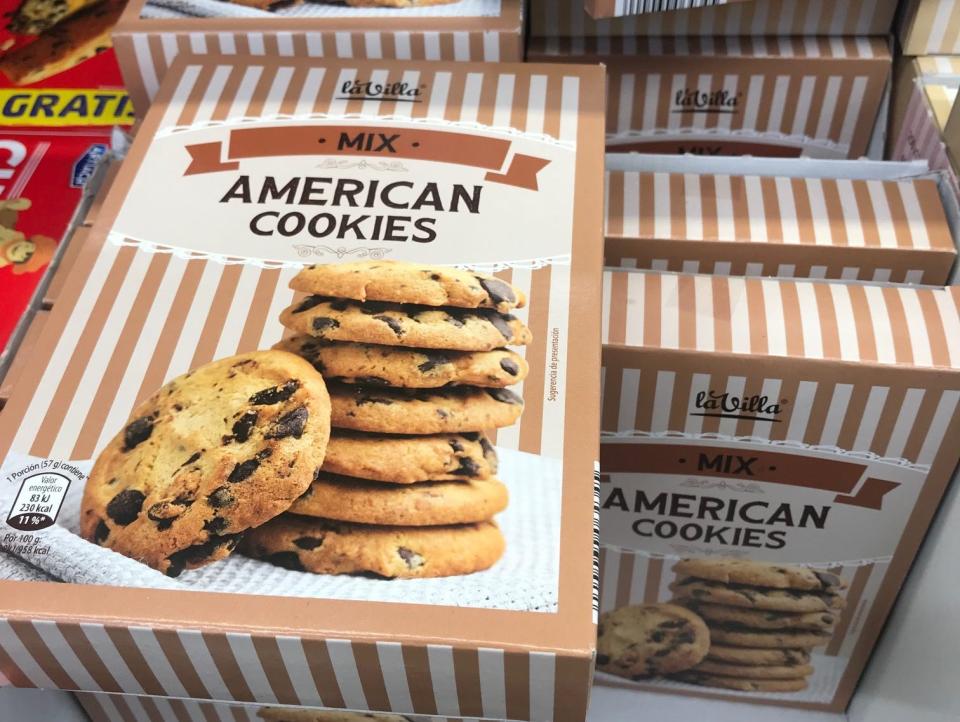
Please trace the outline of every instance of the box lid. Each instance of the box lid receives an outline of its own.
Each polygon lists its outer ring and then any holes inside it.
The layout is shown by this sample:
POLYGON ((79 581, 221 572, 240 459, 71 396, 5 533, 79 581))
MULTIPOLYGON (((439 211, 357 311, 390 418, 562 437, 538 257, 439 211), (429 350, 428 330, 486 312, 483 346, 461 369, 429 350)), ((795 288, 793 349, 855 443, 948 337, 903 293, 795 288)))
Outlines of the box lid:
POLYGON ((923 87, 929 101, 936 123, 942 131, 945 127, 950 115, 951 110, 958 94, 958 87, 939 83, 924 82, 923 87))
MULTIPOLYGON (((598 378, 602 202, 603 70, 587 66, 363 62, 182 55, 176 59, 109 191, 0 423, 4 472, 24 479, 27 470, 55 458, 70 484, 61 513, 65 522, 28 534, 27 542, 3 547, 7 556, 25 554, 42 568, 69 543, 105 562, 83 566, 82 580, 113 576, 109 587, 0 580, 0 634, 0 667, 7 678, 45 686, 353 708, 483 718, 581 720, 585 717, 595 635, 594 520, 592 478, 598 451, 599 400, 594 386, 568 383, 568 379, 598 378), (501 478, 512 498, 499 522, 508 552, 488 573, 411 580, 308 574, 236 555, 170 580, 135 560, 78 539, 72 524, 91 461, 128 426, 131 410, 172 378, 214 359, 271 346, 282 339, 281 310, 302 306, 289 283, 307 265, 359 261, 371 273, 380 258, 491 272, 524 293, 527 302, 507 324, 526 323, 534 337, 521 351, 529 373, 517 388, 526 401, 520 422, 496 432, 501 478), (131 669, 95 686, 86 670, 108 668, 121 657, 131 669), (48 665, 51 644, 60 667, 48 665), (131 572, 125 585, 114 573, 131 572)), ((443 306, 454 334, 461 311, 443 306)))
POLYGON ((850 283, 777 279, 756 279, 619 270, 604 272, 603 343, 618 346, 810 359, 950 370, 960 370, 960 289, 850 283))

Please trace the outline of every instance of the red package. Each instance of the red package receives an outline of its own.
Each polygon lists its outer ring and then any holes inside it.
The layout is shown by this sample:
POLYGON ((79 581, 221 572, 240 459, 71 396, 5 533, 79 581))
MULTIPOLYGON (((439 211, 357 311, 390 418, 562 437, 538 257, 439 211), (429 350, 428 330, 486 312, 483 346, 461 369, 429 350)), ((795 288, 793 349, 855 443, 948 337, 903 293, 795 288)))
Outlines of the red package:
POLYGON ((57 127, 96 125, 100 126, 129 125, 134 117, 112 46, 111 33, 127 0, 0 0, 0 125, 57 127))
POLYGON ((83 195, 83 187, 110 146, 110 137, 104 131, 47 131, 42 133, 0 133, 0 304, 0 350, 5 348, 14 329, 25 310, 68 228, 83 195))

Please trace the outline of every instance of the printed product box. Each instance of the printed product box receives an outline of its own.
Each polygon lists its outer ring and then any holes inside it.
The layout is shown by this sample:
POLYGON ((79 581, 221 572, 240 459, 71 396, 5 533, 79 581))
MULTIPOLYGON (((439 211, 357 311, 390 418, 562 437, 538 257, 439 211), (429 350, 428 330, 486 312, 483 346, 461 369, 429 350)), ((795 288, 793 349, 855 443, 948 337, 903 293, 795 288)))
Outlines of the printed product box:
POLYGON ((609 151, 630 152, 693 153, 703 155, 771 155, 787 157, 856 158, 866 153, 890 75, 891 57, 884 39, 692 38, 661 40, 656 38, 578 39, 533 40, 528 59, 604 63, 608 72, 607 146, 609 151))
POLYGON ((695 36, 884 36, 890 33, 897 7, 897 0, 757 0, 729 2, 710 7, 647 13, 624 17, 593 19, 584 10, 584 0, 532 0, 530 10, 530 25, 532 38, 664 36, 688 37, 695 36))
POLYGON ((611 271, 605 274, 601 488, 601 613, 598 631, 598 682, 823 710, 844 710, 956 464, 960 439, 960 292, 955 289, 611 271), (626 655, 619 652, 636 637, 638 625, 658 629, 626 655))
POLYGON ((16 380, 30 362, 32 355, 32 350, 46 321, 48 314, 44 311, 37 311, 28 318, 29 322, 26 327, 23 337, 19 344, 17 353, 12 356, 10 365, 2 375, 0 382, 0 410, 6 402, 12 392, 16 380))
POLYGON ((101 131, 42 130, 0 133, 0 265, 0 286, 4 292, 4 307, 0 319, 0 350, 6 348, 12 337, 64 235, 70 226, 82 198, 84 186, 100 159, 109 149, 110 137, 101 131))
POLYGON ((111 32, 124 8, 124 0, 64 0, 60 2, 45 0, 0 0, 0 125, 56 127, 65 126, 108 126, 129 124, 133 117, 133 110, 125 91, 116 57, 112 48, 111 32))
POLYGON ((915 56, 960 53, 960 3, 955 0, 905 0, 898 28, 900 42, 905 55, 915 56))
MULTIPOLYGON (((448 0, 419 7, 388 7, 386 3, 276 2, 261 0, 130 0, 114 34, 121 69, 139 114, 143 117, 174 57, 180 53, 328 58, 509 62, 523 60, 523 0, 448 0)), ((399 102, 413 102, 423 90, 401 76, 395 87, 384 86, 381 78, 366 79, 369 86, 355 84, 347 77, 338 91, 342 99, 361 98, 370 94, 401 98, 399 102)), ((204 82, 230 85, 241 81, 226 70, 204 82)), ((256 84, 259 77, 250 76, 245 82, 256 84)), ((298 112, 310 113, 312 108, 298 108, 298 112)))
POLYGON ((890 178, 843 177, 864 161, 775 161, 797 175, 764 174, 764 161, 731 161, 723 172, 688 173, 679 168, 655 170, 639 156, 620 159, 612 155, 614 168, 607 171, 605 265, 656 270, 731 275, 823 278, 944 285, 949 278, 957 253, 937 179, 930 177, 904 177, 901 164, 867 163, 873 173, 890 178))
POLYGON ((599 378, 603 70, 584 66, 343 61, 316 68, 311 60, 178 56, 124 160, 0 419, 0 571, 0 671, 13 685, 476 718, 578 722, 585 717, 595 641, 594 490, 599 404, 594 387, 567 380, 599 378), (342 83, 371 79, 423 88, 416 104, 380 97, 341 99, 342 83), (223 68, 260 76, 258 84, 206 82, 223 68), (313 118, 295 113, 297 102, 314 109, 313 118))
POLYGON ((674 11, 685 11, 725 5, 730 2, 745 2, 749 0, 666 0, 662 1, 654 0, 584 0, 584 7, 593 18, 615 17, 674 11))

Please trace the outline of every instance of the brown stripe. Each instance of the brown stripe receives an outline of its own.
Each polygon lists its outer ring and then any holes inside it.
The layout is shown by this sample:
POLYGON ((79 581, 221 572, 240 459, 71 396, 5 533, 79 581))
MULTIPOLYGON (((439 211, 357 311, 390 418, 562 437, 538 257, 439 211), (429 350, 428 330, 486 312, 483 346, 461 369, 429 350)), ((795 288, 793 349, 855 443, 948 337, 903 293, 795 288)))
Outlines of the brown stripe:
POLYGON ((846 229, 844 210, 840 200, 838 181, 834 179, 823 179, 820 183, 823 191, 824 203, 830 228, 833 245, 840 246, 849 245, 850 241, 846 229))
MULTIPOLYGON (((277 72, 277 68, 267 65, 263 69, 256 86, 250 97, 248 105, 245 114, 248 117, 258 117, 262 114, 264 105, 277 72)), ((269 37, 269 33, 264 35, 269 37)))
POLYGON ((866 181, 853 180, 852 184, 858 212, 863 241, 867 247, 880 247, 879 232, 877 226, 877 215, 870 196, 866 181))
POLYGON ((562 77, 558 75, 546 75, 546 84, 542 133, 554 138, 559 138, 562 115, 563 94, 562 89, 562 77))
MULTIPOLYGON (((639 177, 639 202, 638 206, 640 238, 655 238, 655 214, 664 210, 657 207, 655 196, 654 174, 642 173, 639 177)), ((665 209, 669 212, 669 206, 665 209)))
POLYGON ((702 175, 700 179, 700 192, 701 214, 703 222, 703 238, 708 239, 715 239, 719 237, 718 207, 716 187, 716 177, 712 175, 702 175))
POLYGON ((479 100, 479 105, 477 111, 477 122, 488 126, 493 125, 494 114, 496 109, 496 102, 497 86, 500 75, 491 73, 482 75, 481 90, 479 100))
POLYGON ((372 710, 390 711, 392 709, 386 689, 384 679, 384 675, 375 644, 364 642, 353 642, 351 646, 360 681, 368 707, 372 710))
POLYGON ((867 564, 857 568, 846 596, 847 604, 842 613, 831 640, 824 653, 828 656, 837 656, 842 646, 853 619, 857 612, 864 589, 873 569, 874 564, 867 564))
POLYGON ((110 722, 110 718, 104 709, 96 694, 88 693, 75 693, 75 697, 92 722, 110 722))
POLYGON ((820 443, 821 436, 832 399, 836 389, 835 385, 827 383, 818 383, 811 406, 807 424, 803 432, 802 441, 807 444, 816 445, 820 443))
POLYGON ((904 402, 907 389, 901 386, 894 386, 889 389, 883 408, 880 413, 880 420, 870 446, 870 451, 880 456, 884 456, 904 402))
POLYGON ((176 631, 168 629, 154 629, 153 633, 160 647, 181 684, 190 696, 196 698, 210 698, 211 696, 199 676, 176 631))
POLYGON ((52 682, 60 689, 76 689, 80 687, 67 673, 42 639, 31 622, 25 620, 9 619, 8 622, 11 628, 33 659, 52 682))
POLYGON ((813 288, 818 310, 823 352, 824 357, 836 359, 840 357, 840 343, 839 338, 840 330, 829 284, 814 284, 813 288))
POLYGON ((765 223, 767 227, 767 242, 781 244, 784 240, 783 228, 781 218, 781 209, 776 184, 774 178, 761 178, 760 183, 764 207, 765 223))
POLYGON ((713 315, 714 319, 714 347, 716 352, 729 352, 732 348, 732 335, 730 291, 728 280, 721 277, 712 277, 711 282, 713 315))
POLYGON ((659 601, 660 588, 664 571, 664 560, 659 558, 648 558, 644 586, 643 599, 644 603, 651 604, 659 601))
POLYGON ((791 419, 794 413, 797 413, 796 400, 800 381, 795 377, 792 378, 788 377, 783 380, 780 389, 780 393, 779 397, 787 402, 784 406, 787 411, 787 418, 782 419, 780 423, 771 424, 769 439, 773 441, 778 441, 786 439, 791 419))
MULTIPOLYGON (((51 409, 68 409, 78 387, 90 358, 94 356, 98 341, 105 325, 112 306, 116 301, 120 289, 136 251, 131 247, 123 247, 119 252, 105 280, 87 321, 74 349, 67 367, 62 376, 49 407, 51 409)), ((37 432, 30 453, 35 456, 48 457, 63 420, 63 413, 52 413, 47 415, 37 432)))
POLYGON ((183 703, 177 699, 168 699, 172 711, 177 721, 178 722, 193 722, 192 717, 187 710, 183 703))
MULTIPOLYGON (((432 676, 429 664, 429 659, 426 646, 411 644, 402 644, 401 649, 405 669, 408 687, 414 712, 418 714, 431 715, 437 715, 436 703, 434 698, 432 676)), ((509 685, 509 675, 507 679, 509 685)))
POLYGON ((235 722, 250 722, 250 718, 247 714, 245 709, 241 707, 235 706, 231 706, 230 709, 231 714, 233 717, 235 722))
POLYGON ((623 370, 621 366, 612 367, 605 363, 605 377, 603 387, 601 422, 602 431, 618 431, 620 397, 622 390, 622 382, 623 370))
POLYGON ((132 636, 128 628, 108 625, 103 628, 122 659, 146 694, 162 696, 167 693, 160 684, 132 636))
POLYGON ((637 402, 633 426, 633 430, 646 431, 651 430, 655 399, 656 388, 659 376, 665 372, 651 368, 641 372, 639 378, 639 385, 637 402))
MULTIPOLYGON (((234 700, 251 702, 256 701, 246 682, 236 658, 229 644, 226 634, 220 633, 203 632, 202 637, 219 672, 226 686, 234 700)), ((204 695, 205 698, 211 695, 204 695)))
MULTIPOLYGON (((918 197, 922 196, 926 186, 924 180, 914 182, 882 182, 882 187, 884 198, 889 209, 892 225, 896 240, 896 245, 901 248, 910 248, 914 246, 909 223, 910 219, 906 210, 901 192, 901 185, 913 185, 917 192, 918 197)), ((924 218, 923 223, 928 226, 928 232, 932 230, 929 226, 928 219, 924 218)), ((942 204, 938 194, 936 199, 942 210, 942 204)))
POLYGON ((170 260, 169 254, 156 254, 152 259, 128 314, 90 406, 86 414, 71 455, 70 459, 86 459, 91 457, 118 390, 118 385, 123 378, 135 347, 145 326, 146 320, 170 260))
MULTIPOLYGON (((763 385, 765 380, 762 375, 758 374, 746 375, 746 382, 744 385, 743 398, 759 397, 763 391, 763 385)), ((756 421, 741 419, 736 420, 734 434, 738 437, 752 436, 756 421)), ((768 426, 775 426, 778 424, 769 424, 768 426)))
POLYGON ((854 449, 854 443, 862 422, 871 387, 868 383, 856 383, 853 387, 847 407, 845 411, 836 445, 842 449, 855 450, 859 451, 861 449, 854 449))
POLYGON ((157 342, 154 352, 145 372, 135 400, 135 405, 139 404, 161 386, 167 372, 185 323, 191 309, 205 265, 204 261, 191 261, 186 266, 157 342))
POLYGON ((670 237, 677 239, 687 239, 686 200, 684 182, 684 176, 679 174, 671 174, 669 177, 668 192, 670 200, 670 218, 671 222, 670 237))
MULTIPOLYGON (((242 270, 242 265, 229 265, 224 267, 213 298, 206 315, 206 319, 190 364, 191 370, 212 360, 228 315, 242 270)), ((194 307, 193 312, 201 311, 194 307)))
POLYGON ((83 666, 85 670, 102 690, 106 692, 119 692, 130 691, 123 689, 113 677, 78 624, 61 623, 57 626, 67 643, 83 666))
POLYGON ((269 269, 261 271, 248 309, 246 313, 243 329, 237 346, 236 353, 242 353, 257 350, 267 322, 271 304, 280 278, 280 269, 269 269))
MULTIPOLYGON (((277 111, 283 115, 291 115, 295 113, 298 100, 308 73, 308 68, 302 65, 296 65, 293 70, 285 90, 283 98, 277 111)), ((294 51, 298 57, 306 57, 306 42, 304 36, 297 33, 294 37, 294 51)))
POLYGON ((530 657, 528 653, 512 652, 505 652, 504 657, 505 691, 506 701, 506 715, 509 719, 520 720, 528 719, 530 714, 530 657))
POLYGON ((223 89, 213 109, 211 116, 211 120, 225 120, 228 116, 233 100, 237 95, 240 85, 246 69, 236 64, 229 73, 223 89))
POLYGON ((947 367, 951 366, 947 340, 942 320, 936 303, 931 293, 921 291, 917 293, 924 319, 924 328, 916 329, 918 334, 925 335, 930 347, 932 361, 935 366, 947 367))
POLYGON ((747 279, 745 286, 749 317, 753 321, 750 336, 750 347, 752 354, 767 354, 767 342, 768 334, 764 300, 761 282, 747 279))
POLYGON ((693 308, 689 308, 684 301, 695 299, 695 281, 692 275, 682 275, 677 278, 677 296, 679 305, 678 314, 679 322, 678 337, 679 349, 697 349, 697 331, 696 324, 697 316, 693 308))
POLYGON ((282 704, 297 705, 301 704, 287 671, 285 663, 275 637, 263 635, 251 635, 251 641, 264 673, 276 700, 282 704))
POLYGON ((591 677, 593 661, 591 657, 578 657, 557 655, 555 659, 554 704, 554 722, 581 722, 586 718, 589 693, 589 689, 585 683, 591 677))
POLYGON ((730 181, 731 193, 731 204, 733 212, 734 233, 737 240, 749 241, 753 240, 750 224, 750 205, 747 200, 748 194, 744 176, 731 176, 730 181))
POLYGON ((0 645, 0 671, 10 682, 14 687, 21 688, 35 688, 36 686, 26 675, 14 661, 4 648, 0 645))
POLYGON ((221 722, 219 715, 214 705, 201 702, 197 704, 206 722, 221 722))
POLYGON ((344 707, 345 703, 340 690, 326 644, 322 641, 311 639, 303 639, 302 643, 304 655, 315 684, 320 694, 324 706, 336 708, 344 707))
POLYGON ((911 461, 916 461, 925 441, 942 394, 935 390, 926 389, 914 420, 914 424, 910 432, 901 457, 911 461))
POLYGON ((124 721, 125 722, 138 722, 137 716, 128 704, 128 702, 123 695, 114 695, 111 699, 124 721))
POLYGON ((605 233, 607 237, 622 237, 624 233, 624 212, 625 174, 621 172, 610 172, 607 176, 606 190, 607 194, 606 226, 605 233))
MULTIPOLYGON (((167 69, 167 66, 162 46, 162 37, 158 34, 156 35, 147 35, 146 37, 148 48, 155 74, 158 79, 163 78, 167 69)), ((146 108, 138 108, 138 114, 141 119, 146 111, 146 108)))
POLYGON ((203 64, 200 69, 197 80, 193 86, 188 97, 191 102, 187 102, 183 104, 178 120, 178 125, 185 126, 190 125, 194 121, 202 99, 207 92, 214 72, 215 66, 211 64, 203 64))
POLYGON ((529 299, 528 325, 533 335, 533 341, 526 349, 526 358, 531 361, 528 375, 524 383, 524 389, 535 389, 535 395, 527 395, 528 403, 525 407, 519 433, 519 449, 525 452, 538 454, 540 450, 543 415, 543 396, 542 391, 546 364, 543 361, 547 348, 549 299, 551 275, 551 266, 532 271, 529 299))
POLYGON ((461 716, 466 717, 483 717, 483 707, 480 693, 479 660, 477 649, 453 648, 453 666, 461 716))
POLYGON ((163 716, 157 707, 153 699, 145 696, 139 698, 141 703, 151 722, 164 722, 163 716))
POLYGON ((616 589, 615 608, 619 608, 631 604, 630 592, 632 581, 633 562, 634 556, 626 552, 621 552, 617 572, 617 582, 616 589))
POLYGON ((675 379, 668 424, 668 431, 683 432, 685 427, 687 410, 689 407, 692 382, 692 374, 684 371, 677 371, 675 379))
POLYGON ((886 308, 886 315, 889 320, 896 362, 911 366, 913 362, 913 352, 909 334, 909 327, 902 301, 902 296, 895 287, 882 287, 881 292, 886 308))
POLYGON ((859 351, 859 358, 865 362, 876 361, 877 357, 876 341, 869 307, 863 286, 850 284, 844 287, 848 293, 851 305, 859 351))
POLYGON ((660 346, 662 337, 661 332, 661 311, 663 302, 662 287, 662 277, 658 274, 646 274, 644 278, 643 325, 643 346, 656 347, 660 346))

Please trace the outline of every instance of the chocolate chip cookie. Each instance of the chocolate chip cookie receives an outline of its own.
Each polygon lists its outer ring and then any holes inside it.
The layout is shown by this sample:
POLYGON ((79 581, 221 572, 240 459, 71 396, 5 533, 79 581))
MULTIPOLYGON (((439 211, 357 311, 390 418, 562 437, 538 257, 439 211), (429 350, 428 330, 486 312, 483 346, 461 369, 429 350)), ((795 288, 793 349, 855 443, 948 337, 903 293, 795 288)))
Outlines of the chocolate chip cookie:
POLYGON ((750 679, 706 674, 701 672, 690 671, 677 674, 674 679, 692 684, 703 686, 750 692, 788 692, 801 691, 808 686, 806 679, 750 679))
POLYGON ((735 625, 713 625, 709 627, 711 639, 719 644, 729 646, 739 646, 751 648, 775 648, 808 649, 827 644, 831 638, 830 633, 820 633, 810 630, 793 630, 759 631, 735 625))
POLYGON ((685 577, 673 583, 670 587, 677 599, 683 600, 687 604, 704 602, 763 610, 804 613, 805 612, 827 612, 843 608, 846 603, 844 598, 837 594, 827 594, 788 589, 765 589, 744 585, 726 584, 690 577, 685 577))
POLYGON ((400 484, 408 484, 417 482, 492 478, 497 471, 498 463, 495 449, 481 432, 414 436, 375 434, 339 429, 333 429, 322 469, 334 474, 400 484))
POLYGON ((489 351, 508 345, 526 345, 533 339, 529 329, 514 316, 487 309, 463 309, 369 301, 363 302, 313 295, 287 307, 280 316, 281 324, 297 333, 332 341, 346 341, 408 347, 468 351, 489 351))
MULTIPOLYGON (((523 293, 499 278, 453 267, 435 266, 402 261, 379 260, 336 264, 326 264, 309 266, 300 271, 289 284, 292 289, 314 295, 351 299, 358 301, 381 301, 429 306, 449 306, 468 309, 485 308, 505 312, 525 305, 526 300, 523 293)), ((383 0, 374 0, 374 4, 383 4, 383 0)), ((408 5, 410 0, 398 0, 408 5)))
POLYGON ((406 526, 431 526, 480 522, 488 519, 506 508, 508 499, 507 487, 495 479, 479 481, 431 481, 405 485, 351 478, 321 473, 308 490, 289 508, 292 513, 367 524, 406 526))
POLYGON ((747 608, 710 604, 698 604, 694 610, 709 623, 715 622, 737 624, 760 630, 801 629, 825 631, 831 630, 839 617, 839 613, 829 612, 796 613, 756 610, 747 608))
POLYGON ((602 671, 631 679, 638 679, 668 674, 691 668, 704 658, 710 646, 709 632, 702 619, 688 609, 668 604, 649 604, 623 607, 601 615, 598 627, 597 656, 597 668, 602 671))
POLYGON ((331 402, 331 422, 334 427, 372 432, 389 433, 430 434, 464 432, 508 426, 516 422, 523 410, 523 400, 508 389, 487 389, 471 387, 452 387, 441 390, 421 390, 381 388, 333 383, 329 386, 331 402))
POLYGON ((437 388, 449 385, 469 385, 483 387, 503 387, 519 383, 528 374, 528 364, 520 355, 507 349, 473 352, 443 351, 432 349, 408 349, 403 347, 344 342, 332 342, 301 334, 280 342, 274 348, 298 354, 310 362, 326 379, 356 384, 410 388, 437 388))
POLYGON ((808 649, 784 649, 735 647, 712 643, 706 659, 713 661, 744 666, 795 666, 808 664, 812 658, 808 649))
POLYGON ((285 514, 246 534, 242 548, 245 554, 293 570, 327 574, 369 573, 389 578, 419 578, 464 575, 489 568, 503 555, 504 539, 496 524, 489 521, 472 524, 425 527, 375 526, 333 521, 290 514, 285 514))
POLYGON ((217 360, 172 380, 139 405, 123 429, 107 445, 96 460, 85 489, 81 514, 81 532, 84 538, 138 560, 171 576, 229 555, 243 532, 285 511, 308 488, 323 461, 330 430, 330 402, 322 376, 300 357, 280 351, 259 351, 217 360))
POLYGON ((694 673, 700 673, 730 677, 737 677, 751 679, 799 679, 807 677, 813 673, 813 667, 808 664, 777 666, 753 666, 732 664, 712 661, 708 659, 703 661, 690 671, 694 673))
POLYGON ((841 577, 827 571, 792 565, 777 564, 752 560, 729 558, 696 558, 694 559, 682 559, 674 565, 674 572, 679 576, 689 576, 729 584, 746 585, 777 589, 795 589, 820 592, 835 593, 847 585, 841 577))

